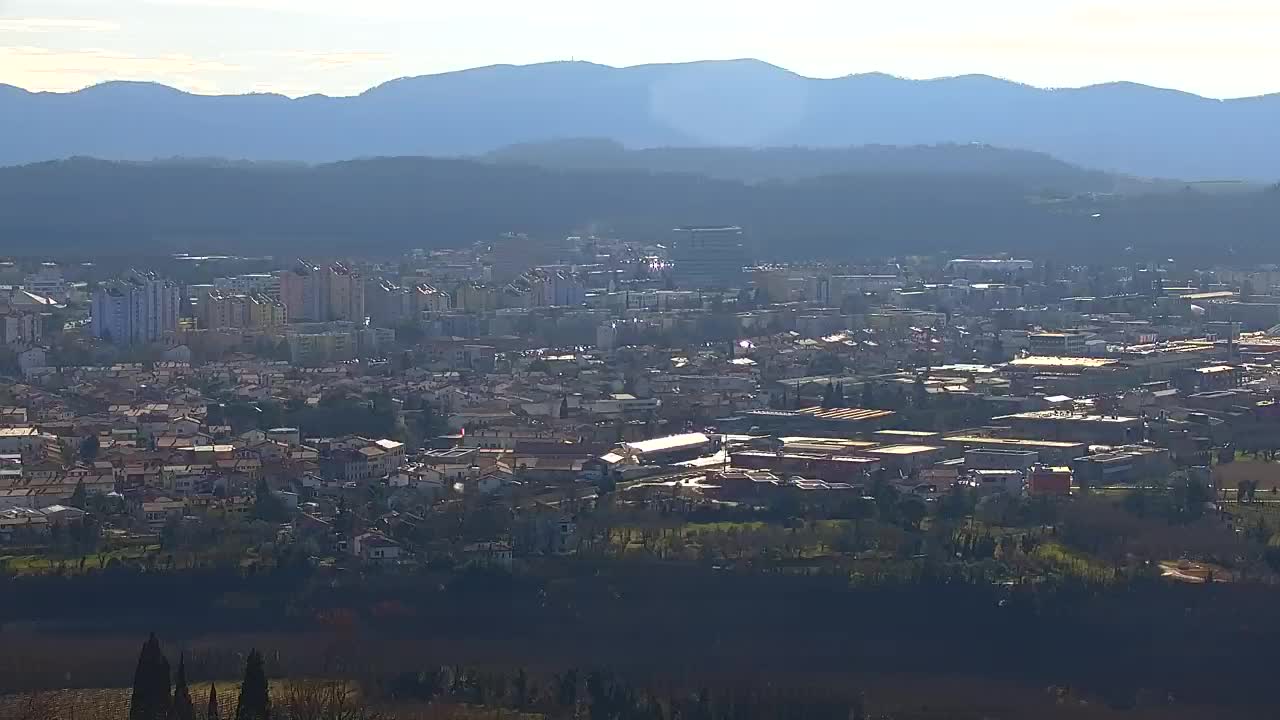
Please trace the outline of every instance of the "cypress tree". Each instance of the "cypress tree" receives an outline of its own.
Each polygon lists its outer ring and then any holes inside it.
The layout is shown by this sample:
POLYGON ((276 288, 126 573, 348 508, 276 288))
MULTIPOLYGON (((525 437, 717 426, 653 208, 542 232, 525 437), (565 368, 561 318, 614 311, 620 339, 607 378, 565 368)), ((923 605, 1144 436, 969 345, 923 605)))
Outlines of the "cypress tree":
POLYGON ((262 655, 255 649, 250 652, 246 662, 245 671, 240 690, 235 716, 235 720, 270 720, 270 706, 268 685, 262 655))
POLYGON ((195 720, 194 709, 185 673, 185 659, 181 656, 174 684, 173 698, 169 714, 169 720, 195 720))
POLYGON ((155 716, 151 708, 154 701, 149 684, 151 668, 153 664, 153 646, 158 642, 153 632, 142 646, 137 660, 133 682, 128 715, 129 720, 153 720, 155 716))
POLYGON ((157 695, 160 699, 158 718, 162 720, 168 718, 173 702, 171 679, 172 681, 171 666, 163 653, 159 653, 159 662, 154 671, 153 682, 157 690, 157 695))
POLYGON ((167 720, 171 700, 169 678, 169 665, 161 650, 157 637, 152 632, 141 649, 136 667, 129 709, 129 720, 167 720))
POLYGON ((211 682, 208 700, 206 716, 206 720, 221 720, 217 697, 216 686, 211 682))

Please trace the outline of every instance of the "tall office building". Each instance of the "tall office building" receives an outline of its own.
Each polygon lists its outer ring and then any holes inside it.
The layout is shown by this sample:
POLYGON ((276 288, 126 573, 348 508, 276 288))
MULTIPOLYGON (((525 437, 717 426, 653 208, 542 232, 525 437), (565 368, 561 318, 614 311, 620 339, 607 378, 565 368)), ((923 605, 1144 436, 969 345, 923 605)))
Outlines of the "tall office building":
POLYGON ((673 277, 677 285, 682 289, 717 288, 717 289, 742 287, 744 280, 744 267, 749 264, 749 256, 743 241, 742 228, 735 226, 710 226, 706 227, 685 227, 675 229, 670 255, 673 277))
POLYGON ((174 282, 160 278, 153 274, 134 272, 130 277, 101 284, 95 292, 91 309, 91 329, 95 337, 122 345, 151 343, 162 340, 165 334, 177 330, 181 294, 179 286, 174 282))

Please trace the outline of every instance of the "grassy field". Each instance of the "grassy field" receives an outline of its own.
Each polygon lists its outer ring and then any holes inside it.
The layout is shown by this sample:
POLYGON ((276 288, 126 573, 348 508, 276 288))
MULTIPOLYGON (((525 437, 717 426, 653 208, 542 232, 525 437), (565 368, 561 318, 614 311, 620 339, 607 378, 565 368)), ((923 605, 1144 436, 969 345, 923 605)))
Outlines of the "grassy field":
POLYGON ((1269 462, 1238 454, 1235 462, 1213 466, 1214 479, 1221 488, 1235 489, 1241 480, 1257 482, 1260 497, 1264 492, 1269 496, 1272 489, 1280 489, 1280 462, 1269 462))
MULTIPOLYGON (((716 548, 717 552, 733 559, 742 559, 759 555, 781 555, 796 560, 826 557, 834 552, 834 546, 840 536, 853 532, 854 522, 847 520, 824 520, 793 528, 758 521, 690 523, 669 527, 646 527, 625 526, 612 528, 607 541, 610 546, 623 553, 651 552, 674 558, 695 559, 703 548, 716 548)), ((875 523, 863 522, 862 530, 869 530, 875 523)))
POLYGON ((1108 582, 1114 580, 1114 572, 1112 568, 1088 556, 1070 549, 1058 543, 1049 542, 1041 545, 1034 550, 1033 557, 1037 560, 1047 563, 1056 570, 1065 574, 1101 582, 1108 582))
POLYGON ((0 567, 17 574, 46 574, 60 571, 73 574, 82 571, 81 563, 83 559, 83 571, 98 570, 105 567, 113 561, 129 564, 146 563, 150 558, 158 561, 162 555, 159 544, 124 548, 85 555, 62 555, 58 554, 32 555, 0 555, 0 567))

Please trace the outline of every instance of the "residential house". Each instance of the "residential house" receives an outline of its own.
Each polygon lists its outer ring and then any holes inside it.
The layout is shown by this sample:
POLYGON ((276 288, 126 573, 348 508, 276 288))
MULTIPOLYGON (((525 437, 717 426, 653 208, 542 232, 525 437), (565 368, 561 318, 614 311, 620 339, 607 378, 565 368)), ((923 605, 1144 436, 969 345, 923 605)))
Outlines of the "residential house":
POLYGON ((354 537, 351 546, 352 553, 366 562, 394 562, 400 559, 402 554, 402 547, 394 541, 382 535, 375 533, 364 533, 354 537))

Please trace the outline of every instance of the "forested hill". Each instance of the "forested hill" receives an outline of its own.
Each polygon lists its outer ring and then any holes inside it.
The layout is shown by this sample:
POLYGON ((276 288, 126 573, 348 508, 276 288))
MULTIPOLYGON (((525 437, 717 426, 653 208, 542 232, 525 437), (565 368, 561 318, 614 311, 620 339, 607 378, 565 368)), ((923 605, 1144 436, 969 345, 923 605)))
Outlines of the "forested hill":
MULTIPOLYGON (((513 145, 484 155, 486 161, 505 164, 524 164, 560 169, 622 170, 626 169, 665 173, 692 173, 716 178, 754 182, 800 179, 845 174, 987 176, 1004 178, 1033 189, 1054 192, 1111 192, 1117 188, 1117 178, 1107 173, 1078 167, 1041 153, 972 144, 949 144, 906 146, 866 146, 838 148, 773 147, 769 148, 723 147, 684 147, 629 149, 609 139, 575 139, 513 145)), ((1151 184, 1152 189, 1163 185, 1151 184)))
POLYGON ((383 155, 463 156, 484 154, 512 144, 587 137, 609 138, 630 148, 768 146, 831 148, 868 145, 983 144, 1043 152, 1077 165, 1147 178, 1280 180, 1280 95, 1222 100, 1124 82, 1073 89, 1043 89, 979 75, 916 81, 874 73, 827 79, 809 78, 757 60, 728 60, 614 68, 585 62, 559 62, 522 66, 501 65, 389 81, 353 97, 306 96, 294 99, 278 95, 203 96, 152 83, 111 82, 69 93, 35 93, 0 84, 0 118, 4 118, 0 165, 82 156, 142 160, 176 156, 211 156, 255 160, 322 162, 383 155))
POLYGON ((83 159, 0 168, 0 246, 6 254, 127 255, 156 252, 292 252, 300 249, 371 253, 417 247, 454 246, 513 230, 552 237, 592 227, 638 240, 664 240, 677 225, 731 223, 744 225, 761 258, 848 257, 934 251, 1048 254, 1088 261, 1130 246, 1139 257, 1272 258, 1280 231, 1280 193, 1274 190, 1213 194, 1192 191, 1136 196, 1085 196, 1050 201, 1014 181, 986 176, 869 173, 756 184, 687 175, 626 171, 574 171, 425 158, 384 158, 314 166, 223 164, 190 162, 122 163, 83 159))

